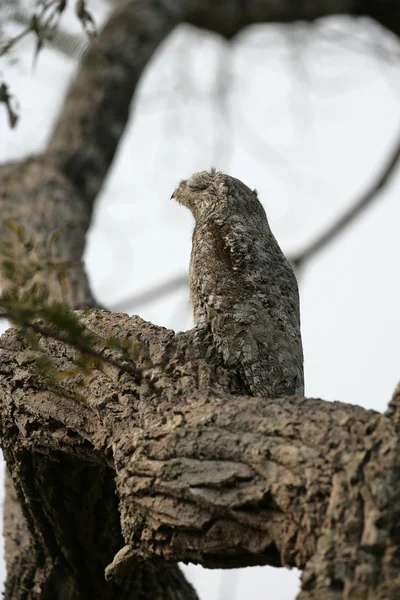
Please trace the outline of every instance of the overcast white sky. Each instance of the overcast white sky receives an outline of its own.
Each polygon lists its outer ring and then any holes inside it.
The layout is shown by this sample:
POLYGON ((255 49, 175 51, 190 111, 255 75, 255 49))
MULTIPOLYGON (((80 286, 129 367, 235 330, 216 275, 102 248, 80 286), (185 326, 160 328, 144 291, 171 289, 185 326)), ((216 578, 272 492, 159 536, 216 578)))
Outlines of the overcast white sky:
MULTIPOLYGON (((86 251, 86 263, 97 298, 107 307, 178 274, 187 273, 191 241, 192 220, 189 212, 168 199, 177 182, 195 171, 214 166, 237 177, 258 190, 273 230, 286 253, 298 252, 373 181, 400 132, 399 43, 368 20, 334 18, 309 27, 259 26, 246 30, 231 45, 210 34, 181 26, 162 46, 146 72, 132 107, 132 114, 114 164, 96 206, 86 251)), ((307 395, 332 400, 336 399, 383 411, 400 376, 398 352, 400 275, 399 203, 400 179, 397 175, 368 212, 346 233, 305 267, 300 278, 301 307, 307 395)), ((21 120, 16 130, 9 131, 4 110, 0 110, 0 163, 43 149, 77 62, 52 49, 41 52, 36 69, 32 71, 33 48, 29 40, 19 45, 13 55, 18 61, 3 60, 0 69, 21 105, 21 120)), ((186 569, 202 600, 243 600, 250 594, 253 599, 294 600, 299 587, 297 572, 263 567, 223 573, 190 566, 186 569)), ((192 327, 187 288, 145 306, 132 306, 132 311, 144 318, 180 331, 192 327)), ((107 3, 91 0, 93 14, 105 15, 107 3)), ((80 29, 72 15, 66 15, 65 28, 71 31, 80 29)))

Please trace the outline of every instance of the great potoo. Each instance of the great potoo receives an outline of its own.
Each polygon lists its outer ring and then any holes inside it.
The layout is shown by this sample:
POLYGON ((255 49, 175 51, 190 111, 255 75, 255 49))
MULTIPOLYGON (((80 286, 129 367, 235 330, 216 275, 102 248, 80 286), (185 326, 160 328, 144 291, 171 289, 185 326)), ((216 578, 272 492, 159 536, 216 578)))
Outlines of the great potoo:
POLYGON ((190 265, 190 293, 196 326, 210 328, 216 348, 220 351, 227 367, 234 369, 243 377, 252 395, 272 397, 295 394, 304 395, 303 356, 300 329, 299 298, 296 278, 269 227, 268 219, 256 193, 237 179, 212 169, 194 174, 187 180, 183 180, 172 195, 179 203, 189 208, 195 218, 190 265))

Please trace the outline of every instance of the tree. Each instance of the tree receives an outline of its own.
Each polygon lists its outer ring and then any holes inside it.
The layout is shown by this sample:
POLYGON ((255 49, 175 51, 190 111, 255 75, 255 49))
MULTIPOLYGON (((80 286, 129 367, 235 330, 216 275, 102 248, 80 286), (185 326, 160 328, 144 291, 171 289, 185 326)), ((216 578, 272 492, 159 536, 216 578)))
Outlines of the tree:
MULTIPOLYGON (((303 570, 301 599, 392 598, 399 597, 397 524, 399 503, 398 390, 385 415, 350 405, 298 398, 266 399, 243 397, 240 382, 227 373, 208 340, 193 330, 179 335, 136 318, 95 309, 78 314, 81 322, 105 342, 110 338, 135 340, 134 355, 121 357, 119 348, 105 350, 107 359, 90 370, 90 383, 77 394, 77 381, 68 379, 60 387, 47 383, 32 367, 35 357, 17 330, 10 330, 1 340, 1 440, 10 475, 6 508, 8 578, 6 592, 7 598, 196 598, 174 563, 179 560, 224 567, 266 564, 298 567, 303 570)), ((100 34, 99 47, 88 52, 67 97, 48 147, 43 154, 1 167, 1 240, 13 245, 15 231, 6 224, 16 222, 27 239, 34 234, 37 263, 70 261, 61 281, 57 271, 42 269, 34 277, 45 281, 51 298, 77 310, 95 305, 81 261, 93 203, 100 190, 127 121, 130 101, 147 60, 177 23, 184 21, 232 38, 243 26, 253 22, 312 20, 336 12, 371 16, 398 35, 400 15, 396 4, 375 2, 333 5, 271 4, 267 0, 260 4, 171 3, 127 2, 118 6, 100 34), (60 233, 50 246, 44 242, 58 229, 60 233)), ((54 333, 41 341, 61 373, 73 371, 75 352, 54 333)), ((397 160, 397 150, 385 171, 389 174, 397 160)))

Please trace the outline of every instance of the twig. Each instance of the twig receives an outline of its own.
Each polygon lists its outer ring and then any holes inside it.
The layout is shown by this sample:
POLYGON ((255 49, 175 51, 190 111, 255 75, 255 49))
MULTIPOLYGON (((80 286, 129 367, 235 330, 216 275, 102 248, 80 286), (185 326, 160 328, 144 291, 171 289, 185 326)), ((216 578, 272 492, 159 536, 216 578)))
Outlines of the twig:
POLYGON ((11 50, 11 48, 28 34, 32 31, 31 25, 29 24, 21 33, 10 39, 1 46, 0 47, 0 57, 4 55, 11 50))
POLYGON ((134 306, 142 305, 170 294, 179 289, 183 288, 188 282, 188 274, 180 274, 166 281, 156 285, 138 294, 120 301, 111 304, 111 307, 114 312, 119 311, 125 311, 130 309, 134 306))

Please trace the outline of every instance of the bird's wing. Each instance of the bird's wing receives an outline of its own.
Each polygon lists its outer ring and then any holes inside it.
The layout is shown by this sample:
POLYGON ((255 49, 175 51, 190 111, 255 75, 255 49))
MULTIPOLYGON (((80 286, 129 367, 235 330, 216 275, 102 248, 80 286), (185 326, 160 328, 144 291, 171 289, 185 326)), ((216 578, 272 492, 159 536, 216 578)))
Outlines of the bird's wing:
MULTIPOLYGON (((215 294, 207 311, 216 345, 221 352, 227 365, 236 366, 244 375, 252 394, 276 397, 286 394, 302 394, 303 378, 303 363, 298 311, 293 311, 285 305, 282 296, 284 291, 280 289, 279 274, 274 266, 273 273, 276 277, 272 280, 267 263, 264 272, 257 246, 260 241, 256 239, 251 239, 247 232, 237 228, 228 227, 222 222, 213 222, 209 227, 215 258, 223 263, 226 275, 225 282, 215 281, 215 290, 219 291, 221 298, 219 311, 215 294), (275 286, 274 296, 283 306, 271 306, 271 290, 275 286)), ((282 254, 281 268, 285 269, 284 277, 293 287, 293 293, 297 294, 297 283, 291 268, 282 254)))

